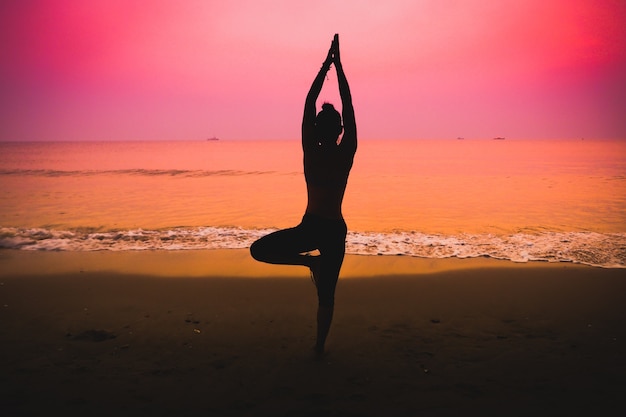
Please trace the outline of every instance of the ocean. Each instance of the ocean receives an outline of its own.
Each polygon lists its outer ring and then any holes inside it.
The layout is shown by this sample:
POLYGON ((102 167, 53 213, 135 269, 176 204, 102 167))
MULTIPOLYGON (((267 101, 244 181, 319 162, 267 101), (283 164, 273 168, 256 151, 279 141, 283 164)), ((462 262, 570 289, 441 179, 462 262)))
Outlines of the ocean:
MULTIPOLYGON (((361 140, 344 200, 344 216, 348 225, 347 253, 378 256, 412 256, 430 258, 488 257, 513 261, 572 262, 608 268, 626 268, 626 140, 481 140, 477 139, 425 140, 361 140)), ((218 141, 46 142, 0 142, 0 249, 59 251, 90 251, 173 250, 245 248, 264 233, 298 224, 306 206, 306 189, 302 168, 302 152, 299 140, 222 140, 218 141)))

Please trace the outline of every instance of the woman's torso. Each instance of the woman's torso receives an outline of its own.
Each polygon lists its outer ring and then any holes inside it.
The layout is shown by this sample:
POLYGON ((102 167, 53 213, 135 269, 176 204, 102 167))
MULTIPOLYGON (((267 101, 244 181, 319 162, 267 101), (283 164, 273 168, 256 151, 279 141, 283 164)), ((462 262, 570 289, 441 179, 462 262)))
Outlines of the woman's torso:
POLYGON ((342 219, 342 203, 349 173, 353 163, 353 153, 347 152, 339 146, 325 148, 320 146, 304 151, 304 170, 307 187, 308 203, 306 213, 333 219, 342 219))

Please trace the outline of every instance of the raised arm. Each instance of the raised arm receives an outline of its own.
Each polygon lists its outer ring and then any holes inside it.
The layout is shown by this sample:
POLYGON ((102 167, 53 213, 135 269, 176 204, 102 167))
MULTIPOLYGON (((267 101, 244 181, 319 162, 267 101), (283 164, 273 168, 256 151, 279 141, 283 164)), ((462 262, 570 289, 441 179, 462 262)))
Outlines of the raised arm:
POLYGON ((357 136, 355 116, 349 85, 342 66, 340 58, 338 35, 336 33, 333 43, 335 47, 333 58, 337 74, 339 91, 342 102, 342 115, 344 127, 344 133, 340 145, 341 147, 349 150, 352 152, 356 152, 357 144, 357 136))
POLYGON ((302 144, 303 148, 315 145, 315 130, 316 108, 316 103, 320 93, 327 73, 333 60, 333 56, 335 47, 335 41, 333 41, 323 64, 314 80, 306 97, 302 126, 302 144))

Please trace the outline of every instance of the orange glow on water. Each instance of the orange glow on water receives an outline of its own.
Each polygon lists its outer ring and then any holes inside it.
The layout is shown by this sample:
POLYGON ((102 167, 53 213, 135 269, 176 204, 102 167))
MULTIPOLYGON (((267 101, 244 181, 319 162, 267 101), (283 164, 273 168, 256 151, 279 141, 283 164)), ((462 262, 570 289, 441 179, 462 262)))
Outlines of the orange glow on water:
MULTIPOLYGON (((625 150, 623 142, 510 140, 501 141, 485 140, 361 141, 344 200, 344 215, 351 230, 374 231, 412 230, 427 233, 512 233, 543 230, 617 232, 626 231, 626 196, 624 192, 625 150)), ((307 204, 300 145, 297 141, 235 141, 229 142, 70 144, 53 144, 41 154, 37 167, 25 165, 22 169, 35 169, 32 174, 3 175, 0 205, 0 225, 26 227, 129 229, 135 228, 156 229, 183 226, 234 226, 248 228, 289 227, 298 223, 307 204)), ((7 173, 16 168, 7 160, 2 163, 7 173)))

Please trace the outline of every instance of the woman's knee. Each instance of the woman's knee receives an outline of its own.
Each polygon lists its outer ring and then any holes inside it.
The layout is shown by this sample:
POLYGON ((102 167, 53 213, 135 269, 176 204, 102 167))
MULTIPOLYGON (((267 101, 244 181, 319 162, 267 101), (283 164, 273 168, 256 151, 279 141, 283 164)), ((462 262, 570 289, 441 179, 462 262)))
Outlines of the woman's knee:
POLYGON ((317 283, 317 288, 318 302, 320 306, 325 306, 332 307, 334 304, 335 292, 338 281, 339 270, 332 270, 321 274, 317 283))
POLYGON ((323 288, 318 287, 318 305, 326 307, 334 307, 335 291, 335 286, 334 286, 323 288))
POLYGON ((259 240, 255 241, 250 247, 250 253, 253 258, 258 261, 265 261, 265 260, 267 256, 267 251, 264 249, 264 245, 262 243, 260 238, 259 240))

